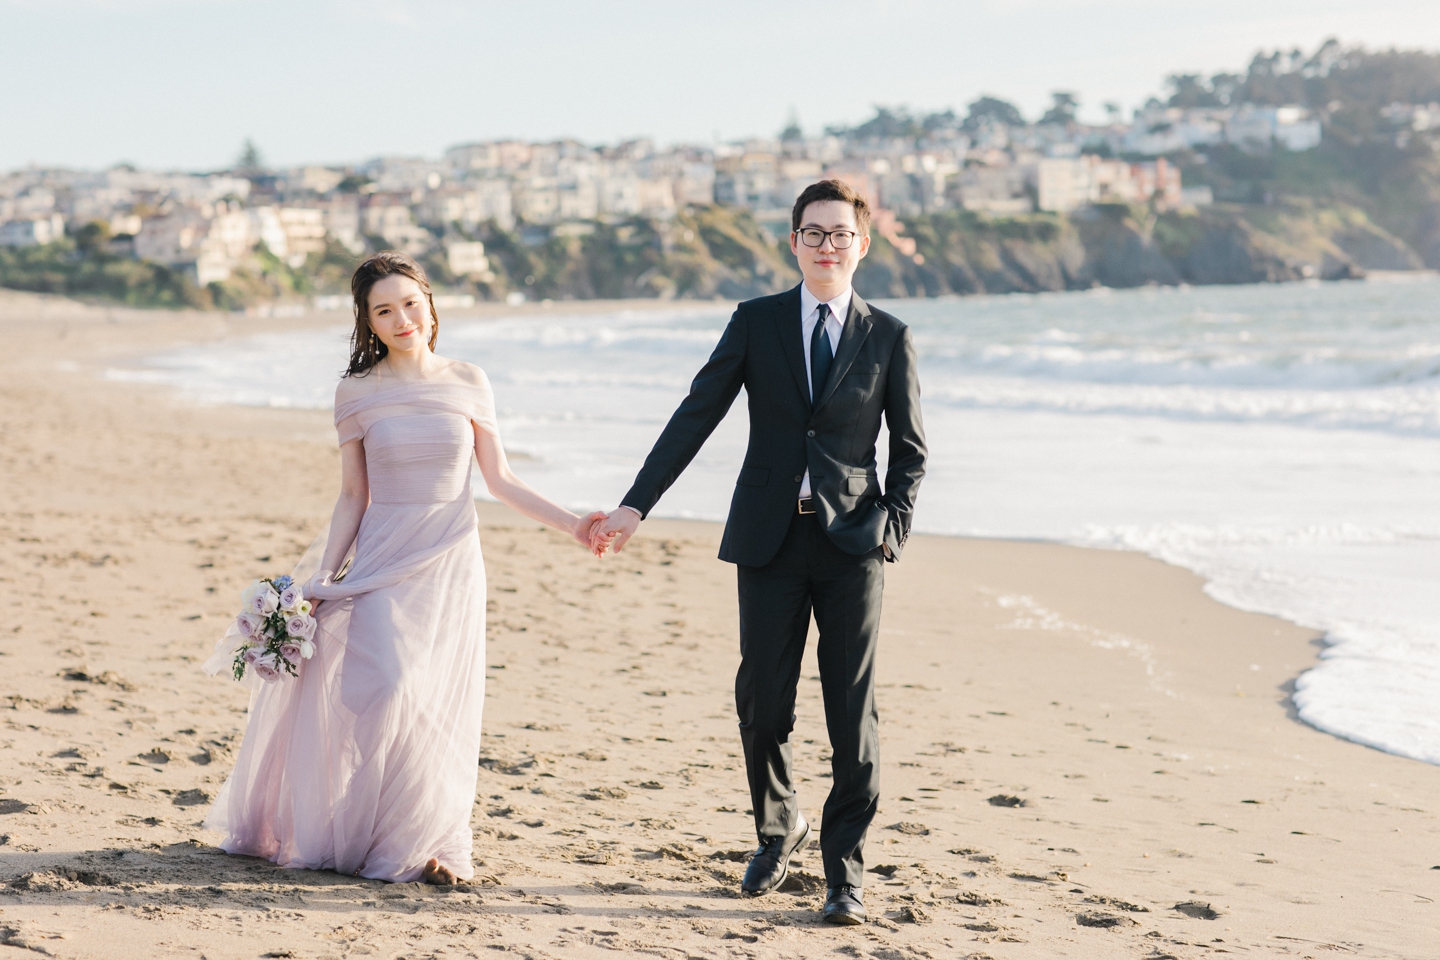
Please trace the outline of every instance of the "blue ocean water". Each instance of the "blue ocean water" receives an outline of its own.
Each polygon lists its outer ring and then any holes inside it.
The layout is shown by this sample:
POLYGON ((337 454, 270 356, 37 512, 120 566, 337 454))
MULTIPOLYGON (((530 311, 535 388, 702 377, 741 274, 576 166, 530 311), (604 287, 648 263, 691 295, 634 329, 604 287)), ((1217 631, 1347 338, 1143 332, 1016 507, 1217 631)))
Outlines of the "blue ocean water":
MULTIPOLYGON (((1440 764, 1440 361, 1440 277, 1413 275, 1350 283, 1136 290, 880 302, 912 325, 919 350, 931 463, 915 520, 921 532, 1033 538, 1142 551, 1202 574, 1216 599, 1324 630, 1329 643, 1320 665, 1299 678, 1296 700, 1302 718, 1322 729, 1396 753, 1440 764)), ((555 305, 549 314, 487 321, 445 321, 441 351, 485 367, 495 387, 502 431, 518 472, 544 493, 577 508, 614 506, 727 321, 729 309, 691 306, 596 314, 555 305)), ((111 377, 169 384, 199 402, 328 408, 345 352, 345 324, 332 330, 270 335, 174 351, 141 368, 110 371, 111 377)), ((745 446, 744 397, 657 510, 660 515, 723 519, 745 446)))

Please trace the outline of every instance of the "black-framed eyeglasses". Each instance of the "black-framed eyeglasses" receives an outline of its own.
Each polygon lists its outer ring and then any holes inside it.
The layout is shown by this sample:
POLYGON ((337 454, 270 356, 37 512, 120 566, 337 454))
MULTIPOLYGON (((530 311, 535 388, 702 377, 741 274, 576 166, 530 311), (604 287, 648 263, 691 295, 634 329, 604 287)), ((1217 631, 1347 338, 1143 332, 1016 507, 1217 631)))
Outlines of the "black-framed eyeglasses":
POLYGON ((801 241, 806 247, 819 248, 824 242, 826 237, 830 238, 834 249, 846 249, 852 246, 857 234, 853 231, 844 229, 829 231, 811 227, 801 229, 798 234, 801 241))

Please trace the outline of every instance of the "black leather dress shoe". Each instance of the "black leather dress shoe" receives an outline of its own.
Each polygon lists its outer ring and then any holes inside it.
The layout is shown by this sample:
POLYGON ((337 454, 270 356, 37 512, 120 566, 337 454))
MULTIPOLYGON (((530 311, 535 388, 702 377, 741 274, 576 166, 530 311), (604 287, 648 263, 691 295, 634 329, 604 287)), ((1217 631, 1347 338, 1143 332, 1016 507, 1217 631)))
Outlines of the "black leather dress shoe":
POLYGON ((802 815, 797 826, 784 838, 765 838, 751 859, 742 882, 742 893, 747 896, 760 896, 778 887, 786 879, 790 857, 803 847, 810 837, 811 827, 802 815))
POLYGON ((861 889, 848 885, 828 887, 828 894, 823 910, 823 919, 829 923, 841 925, 858 925, 866 922, 867 916, 861 897, 861 889))

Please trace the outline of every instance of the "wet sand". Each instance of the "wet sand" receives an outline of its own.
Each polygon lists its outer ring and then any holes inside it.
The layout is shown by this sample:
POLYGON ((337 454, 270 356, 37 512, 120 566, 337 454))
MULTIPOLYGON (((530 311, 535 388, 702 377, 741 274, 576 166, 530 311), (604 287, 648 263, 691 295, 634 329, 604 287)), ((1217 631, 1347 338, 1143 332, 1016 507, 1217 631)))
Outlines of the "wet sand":
MULTIPOLYGON (((337 323, 336 315, 286 320, 112 310, 0 291, 0 643, 0 944, 59 957, 593 957, 968 957, 1435 956, 1440 885, 1439 769, 1334 739, 1294 720, 1288 687, 1321 651, 1313 632, 1212 602, 1196 576, 1137 555, 1032 543, 915 536, 889 576, 881 658, 882 808, 867 847, 869 926, 837 930, 817 922, 823 892, 818 851, 802 854, 784 893, 743 901, 735 891, 753 840, 731 693, 737 654, 733 569, 715 559, 718 525, 652 520, 623 555, 597 563, 563 538, 495 505, 479 505, 491 589, 486 732, 473 820, 477 884, 449 889, 379 883, 223 855, 200 823, 244 733, 246 691, 198 670, 251 577, 286 570, 323 525, 338 486, 338 457, 328 413, 186 406, 165 390, 104 381, 103 370, 149 349, 300 323, 337 323)), ((803 672, 795 743, 803 808, 817 821, 828 783, 825 735, 813 651, 803 672)))

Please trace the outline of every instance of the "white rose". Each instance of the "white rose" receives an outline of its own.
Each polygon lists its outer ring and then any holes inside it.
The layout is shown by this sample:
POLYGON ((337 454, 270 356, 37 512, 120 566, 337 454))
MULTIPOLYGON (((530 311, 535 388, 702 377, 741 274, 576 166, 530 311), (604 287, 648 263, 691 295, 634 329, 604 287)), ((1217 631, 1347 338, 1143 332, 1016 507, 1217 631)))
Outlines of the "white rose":
POLYGON ((306 660, 311 659, 315 652, 315 645, 313 641, 309 639, 303 639, 299 646, 301 657, 306 660))

